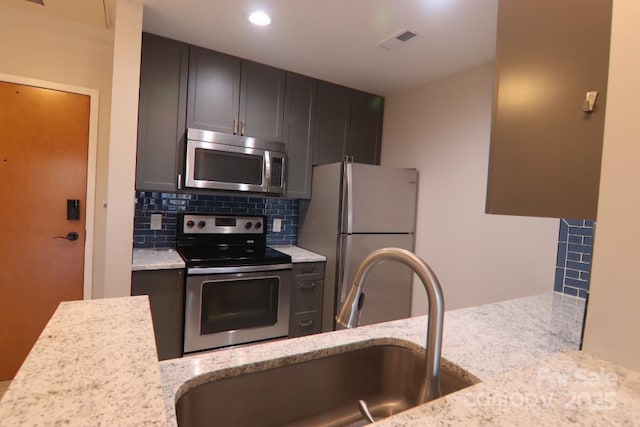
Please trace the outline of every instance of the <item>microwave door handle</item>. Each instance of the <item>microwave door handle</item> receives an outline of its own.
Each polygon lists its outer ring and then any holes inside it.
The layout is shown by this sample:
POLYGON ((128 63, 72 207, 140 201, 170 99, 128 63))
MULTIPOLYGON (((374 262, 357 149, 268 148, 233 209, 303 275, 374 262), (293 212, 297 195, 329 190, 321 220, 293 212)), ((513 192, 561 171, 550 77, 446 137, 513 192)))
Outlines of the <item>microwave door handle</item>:
POLYGON ((268 192, 270 191, 271 173, 271 154, 269 151, 265 151, 264 154, 263 177, 263 181, 262 185, 263 191, 268 192))

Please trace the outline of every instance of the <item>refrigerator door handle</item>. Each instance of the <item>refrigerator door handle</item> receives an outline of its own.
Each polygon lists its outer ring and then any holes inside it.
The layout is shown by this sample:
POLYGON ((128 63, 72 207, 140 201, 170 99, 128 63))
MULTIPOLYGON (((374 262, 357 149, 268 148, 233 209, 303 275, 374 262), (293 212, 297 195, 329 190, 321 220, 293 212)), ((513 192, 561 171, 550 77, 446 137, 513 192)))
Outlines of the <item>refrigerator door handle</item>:
POLYGON ((344 169, 343 176, 344 176, 343 183, 343 200, 342 211, 341 232, 351 234, 353 229, 353 172, 352 163, 348 162, 344 162, 343 165, 344 169))
POLYGON ((351 284, 349 282, 349 266, 351 262, 351 236, 347 235, 341 235, 341 239, 338 270, 339 273, 338 278, 339 281, 337 289, 337 303, 336 312, 339 310, 344 300, 345 300, 351 284))

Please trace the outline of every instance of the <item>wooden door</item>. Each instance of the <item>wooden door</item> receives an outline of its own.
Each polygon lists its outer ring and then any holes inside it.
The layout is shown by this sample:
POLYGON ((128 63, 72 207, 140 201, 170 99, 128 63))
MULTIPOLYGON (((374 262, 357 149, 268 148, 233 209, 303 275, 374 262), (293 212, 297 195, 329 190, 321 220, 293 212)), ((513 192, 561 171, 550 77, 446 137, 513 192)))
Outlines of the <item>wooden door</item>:
POLYGON ((84 256, 87 165, 90 103, 89 96, 4 82, 0 82, 0 195, 4 203, 0 213, 0 373, 0 380, 12 378, 15 374, 57 306, 62 301, 82 299, 84 256), (80 215, 78 220, 67 220, 67 200, 79 200, 80 215), (54 236, 66 236, 71 232, 78 233, 78 240, 72 241, 54 236))

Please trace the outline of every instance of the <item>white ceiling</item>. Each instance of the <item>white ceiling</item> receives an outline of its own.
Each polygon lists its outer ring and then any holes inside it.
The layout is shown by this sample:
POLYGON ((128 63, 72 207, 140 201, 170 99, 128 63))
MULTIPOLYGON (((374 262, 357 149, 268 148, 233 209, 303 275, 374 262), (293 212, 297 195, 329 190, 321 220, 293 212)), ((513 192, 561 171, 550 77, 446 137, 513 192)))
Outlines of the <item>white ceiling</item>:
POLYGON ((153 33, 363 90, 384 95, 389 95, 490 60, 495 57, 495 38, 498 0, 179 0, 141 0, 144 4, 144 30, 153 33), (393 50, 386 50, 376 45, 403 28, 417 32, 419 36, 393 50), (248 22, 247 13, 256 9, 266 10, 272 16, 272 24, 268 27, 255 27, 248 22))
MULTIPOLYGON (((495 41, 498 0, 133 0, 144 3, 144 30, 153 33, 363 90, 384 95, 389 95, 490 60, 495 57, 495 41), (404 28, 419 33, 417 37, 393 50, 387 50, 376 45, 404 28), (272 24, 268 27, 255 27, 247 21, 247 12, 261 8, 272 15, 272 24)), ((98 28, 112 27, 115 0, 44 0, 45 7, 24 0, 0 0, 0 4, 23 10, 36 16, 55 16, 98 28)))

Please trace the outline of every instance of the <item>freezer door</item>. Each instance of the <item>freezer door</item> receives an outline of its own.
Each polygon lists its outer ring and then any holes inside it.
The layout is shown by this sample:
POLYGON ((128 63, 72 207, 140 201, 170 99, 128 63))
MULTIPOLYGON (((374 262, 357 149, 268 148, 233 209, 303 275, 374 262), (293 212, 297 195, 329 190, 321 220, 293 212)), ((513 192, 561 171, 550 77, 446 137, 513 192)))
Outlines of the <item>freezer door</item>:
POLYGON ((371 165, 352 163, 344 164, 343 198, 340 233, 414 233, 415 224, 418 174, 416 170, 411 169, 389 168, 371 165))
MULTIPOLYGON (((365 325, 398 319, 410 317, 413 273, 408 267, 400 263, 392 261, 384 262, 373 266, 365 282, 364 292, 365 296, 364 305, 361 312, 360 325, 365 325)), ((414 251, 414 236, 410 234, 358 234, 356 235, 341 235, 340 250, 340 257, 338 265, 338 284, 337 288, 338 310, 342 305, 351 286, 357 269, 367 255, 376 250, 387 247, 396 247, 414 251)))

